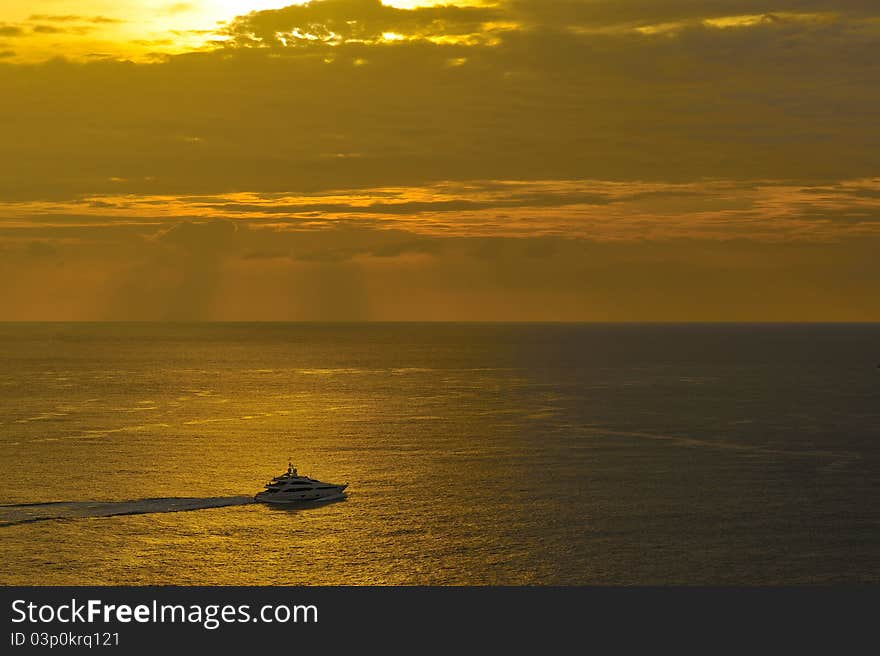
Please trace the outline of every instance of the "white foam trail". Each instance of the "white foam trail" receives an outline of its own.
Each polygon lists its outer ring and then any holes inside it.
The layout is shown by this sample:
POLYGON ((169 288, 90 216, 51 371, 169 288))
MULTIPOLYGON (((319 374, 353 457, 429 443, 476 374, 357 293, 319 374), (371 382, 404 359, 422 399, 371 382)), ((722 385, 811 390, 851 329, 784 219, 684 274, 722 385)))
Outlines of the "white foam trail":
POLYGON ((0 505, 0 527, 51 520, 62 520, 127 515, 191 511, 255 503, 252 496, 233 496, 229 497, 187 498, 176 497, 166 498, 152 498, 109 502, 95 501, 55 502, 0 505))

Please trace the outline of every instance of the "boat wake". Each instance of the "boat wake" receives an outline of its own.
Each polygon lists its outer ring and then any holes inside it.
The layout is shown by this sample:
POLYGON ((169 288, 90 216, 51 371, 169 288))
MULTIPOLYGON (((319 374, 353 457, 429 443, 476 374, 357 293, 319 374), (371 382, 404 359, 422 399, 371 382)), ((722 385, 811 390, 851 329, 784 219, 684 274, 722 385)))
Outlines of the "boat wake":
POLYGON ((178 512, 251 504, 255 500, 250 496, 232 496, 228 497, 186 498, 177 497, 163 498, 152 498, 118 501, 67 501, 36 503, 8 504, 0 505, 0 527, 52 520, 66 520, 127 515, 178 512))

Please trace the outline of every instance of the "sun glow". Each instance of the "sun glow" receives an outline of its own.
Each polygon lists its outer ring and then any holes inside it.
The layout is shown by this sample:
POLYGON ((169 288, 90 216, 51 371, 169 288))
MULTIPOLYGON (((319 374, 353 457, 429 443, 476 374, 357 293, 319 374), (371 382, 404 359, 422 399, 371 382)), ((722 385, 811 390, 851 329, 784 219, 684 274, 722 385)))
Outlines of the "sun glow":
POLYGON ((216 31, 227 21, 252 11, 278 8, 301 3, 294 0, 193 0, 176 2, 172 0, 54 0, 50 6, 37 6, 30 0, 4 0, 0 10, 0 25, 7 27, 2 49, 12 51, 16 60, 37 61, 61 55, 71 59, 121 58, 142 59, 155 54, 169 54, 203 47, 217 37, 216 31))

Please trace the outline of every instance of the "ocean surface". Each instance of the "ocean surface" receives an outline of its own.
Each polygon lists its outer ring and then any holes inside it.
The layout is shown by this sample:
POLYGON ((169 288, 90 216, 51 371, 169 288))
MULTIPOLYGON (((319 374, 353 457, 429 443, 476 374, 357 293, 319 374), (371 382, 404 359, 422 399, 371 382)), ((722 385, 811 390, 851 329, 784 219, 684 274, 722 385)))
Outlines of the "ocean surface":
POLYGON ((0 584, 537 584, 806 584, 880 581, 880 325, 310 324, 0 324, 0 584), (289 455, 301 472, 326 481, 350 483, 347 500, 301 509, 279 509, 252 503, 252 495, 286 468, 289 455))

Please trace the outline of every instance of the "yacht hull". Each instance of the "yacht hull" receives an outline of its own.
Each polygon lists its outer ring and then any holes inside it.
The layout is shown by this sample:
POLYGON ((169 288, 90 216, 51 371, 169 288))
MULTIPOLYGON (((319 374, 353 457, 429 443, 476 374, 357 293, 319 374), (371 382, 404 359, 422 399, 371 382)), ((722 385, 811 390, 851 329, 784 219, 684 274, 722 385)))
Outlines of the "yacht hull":
POLYGON ((332 490, 323 490, 320 494, 313 491, 292 492, 288 493, 283 492, 273 493, 261 492, 254 496, 255 501, 272 505, 284 505, 311 504, 340 499, 345 498, 344 490, 348 485, 341 485, 332 490))
POLYGON ((304 499, 303 498, 295 499, 279 499, 275 498, 271 499, 258 496, 254 496, 257 502, 269 505, 303 505, 316 504, 328 501, 338 500, 346 498, 346 494, 342 493, 321 497, 304 499))

